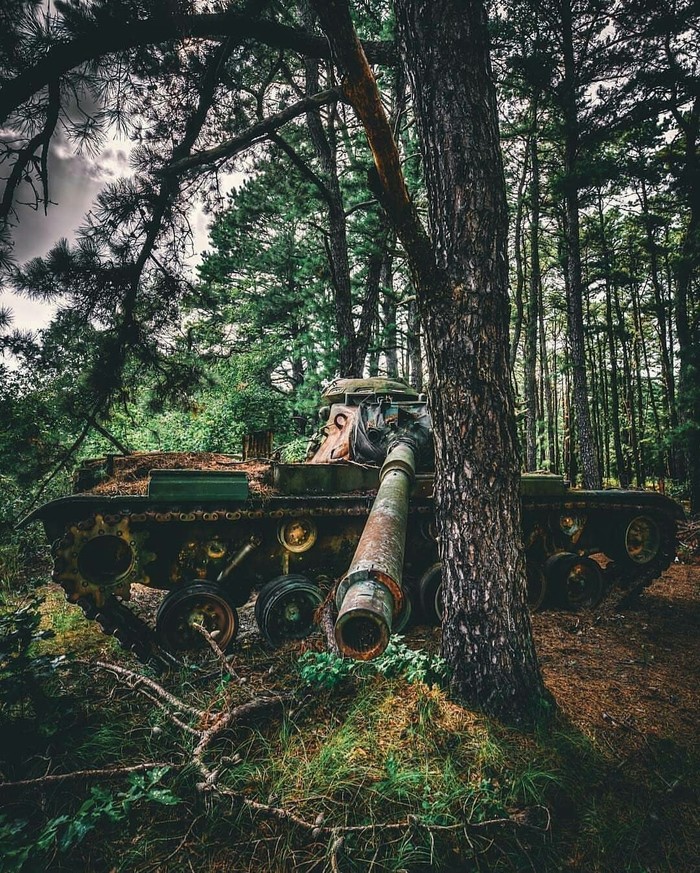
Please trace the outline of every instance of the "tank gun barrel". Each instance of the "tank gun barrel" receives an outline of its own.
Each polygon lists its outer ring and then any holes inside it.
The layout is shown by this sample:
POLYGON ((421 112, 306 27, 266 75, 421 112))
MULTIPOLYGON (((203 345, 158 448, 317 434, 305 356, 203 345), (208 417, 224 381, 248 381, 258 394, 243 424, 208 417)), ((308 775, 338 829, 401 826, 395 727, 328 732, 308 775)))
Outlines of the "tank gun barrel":
POLYGON ((344 655, 364 661, 379 656, 388 644, 393 621, 402 609, 404 598, 402 581, 409 497, 415 476, 416 447, 412 438, 402 436, 391 446, 380 472, 380 485, 369 516, 348 571, 339 583, 336 594, 338 616, 335 626, 335 636, 339 649, 344 655))

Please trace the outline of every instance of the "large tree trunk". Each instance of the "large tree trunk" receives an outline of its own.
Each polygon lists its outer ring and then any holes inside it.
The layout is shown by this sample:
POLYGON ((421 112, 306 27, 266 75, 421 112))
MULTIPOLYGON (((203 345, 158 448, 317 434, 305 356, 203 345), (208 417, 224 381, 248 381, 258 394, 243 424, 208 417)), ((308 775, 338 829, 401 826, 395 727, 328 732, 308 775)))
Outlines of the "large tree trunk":
POLYGON ((679 402, 685 448, 691 510, 694 514, 700 511, 700 391, 698 387, 698 374, 700 370, 700 332, 697 313, 697 290, 695 286, 700 265, 700 165, 698 154, 698 141, 700 137, 700 96, 697 95, 682 127, 684 137, 685 175, 689 214, 678 263, 675 302, 676 333, 679 346, 680 369, 679 380, 679 402))
POLYGON ((461 698, 493 712, 515 716, 542 700, 543 688, 535 655, 525 597, 523 548, 521 542, 518 451, 508 357, 508 317, 506 245, 507 222, 503 175, 499 150, 495 94, 490 73, 486 18, 481 3, 444 0, 396 0, 397 21, 419 126, 434 253, 447 282, 440 287, 417 286, 430 368, 430 394, 436 445, 436 499, 444 589, 443 654, 453 670, 453 686, 461 698), (445 87, 445 71, 449 71, 449 87, 445 87))
POLYGON ((445 596, 442 651, 452 669, 453 688, 462 700, 503 718, 522 719, 538 709, 546 694, 535 655, 526 600, 524 558, 520 520, 519 467, 512 391, 508 367, 508 309, 505 247, 507 226, 504 186, 499 149, 494 87, 491 80, 485 13, 480 2, 396 0, 397 20, 419 125, 433 239, 426 237, 405 188, 398 155, 373 78, 352 28, 345 1, 313 0, 343 76, 345 92, 363 122, 375 160, 378 192, 402 243, 413 272, 427 350, 436 450, 436 503, 445 596))

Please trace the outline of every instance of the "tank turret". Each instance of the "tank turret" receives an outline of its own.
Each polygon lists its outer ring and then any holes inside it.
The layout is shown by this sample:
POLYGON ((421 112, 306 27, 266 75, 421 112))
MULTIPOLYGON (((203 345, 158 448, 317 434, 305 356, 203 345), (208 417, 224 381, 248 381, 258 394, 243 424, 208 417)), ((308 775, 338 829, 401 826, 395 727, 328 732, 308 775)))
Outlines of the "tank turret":
MULTIPOLYGON (((141 453, 123 457, 113 455, 85 462, 75 474, 75 494, 39 506, 23 523, 41 520, 54 555, 53 579, 64 588, 67 598, 143 658, 170 659, 206 645, 201 628, 224 649, 234 643, 239 626, 238 610, 255 599, 255 618, 265 643, 274 646, 303 638, 315 629, 315 611, 332 590, 338 610, 335 636, 342 653, 355 658, 375 658, 409 618, 436 623, 441 617, 441 575, 434 528, 432 427, 426 397, 396 379, 336 379, 323 394, 320 431, 311 439, 306 463, 286 464, 269 458, 272 435, 267 432, 245 442, 248 458, 209 453, 141 453), (143 586, 164 592, 153 623, 131 608, 131 596, 143 586)), ((593 608, 614 586, 633 595, 656 578, 675 554, 675 524, 684 515, 677 503, 657 493, 618 490, 584 491, 570 488, 560 476, 545 473, 522 476, 521 495, 529 597, 532 608, 593 608)))

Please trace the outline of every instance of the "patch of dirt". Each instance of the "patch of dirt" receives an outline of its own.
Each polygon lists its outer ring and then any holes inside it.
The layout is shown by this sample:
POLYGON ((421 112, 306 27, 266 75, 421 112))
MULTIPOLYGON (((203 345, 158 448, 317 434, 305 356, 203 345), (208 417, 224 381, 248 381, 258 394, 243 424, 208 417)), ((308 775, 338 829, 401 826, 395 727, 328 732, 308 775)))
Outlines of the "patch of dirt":
POLYGON ((700 713, 700 648, 697 643, 700 623, 700 565, 675 563, 643 593, 636 608, 617 612, 613 599, 594 612, 571 613, 552 611, 534 614, 533 625, 537 648, 546 682, 564 713, 572 723, 590 735, 603 736, 615 734, 617 744, 623 736, 634 745, 645 737, 672 737, 681 744, 691 746, 696 741, 698 717, 700 713))
POLYGON ((86 493, 102 495, 135 495, 146 494, 151 470, 159 469, 243 472, 247 474, 251 491, 263 494, 271 489, 271 464, 260 460, 241 461, 228 454, 205 452, 148 452, 122 456, 112 456, 85 462, 77 475, 107 476, 93 486, 79 489, 86 493))
MULTIPOLYGON (((574 726, 622 760, 668 743, 692 752, 697 746, 697 735, 700 718, 700 646, 697 639, 700 626, 700 562, 696 558, 690 563, 675 563, 641 595, 635 608, 619 609, 620 596, 614 593, 594 611, 569 612, 549 610, 532 615, 533 631, 544 678, 562 713, 574 726)), ((406 633, 407 644, 433 651, 440 649, 440 631, 436 628, 417 627, 406 633)))

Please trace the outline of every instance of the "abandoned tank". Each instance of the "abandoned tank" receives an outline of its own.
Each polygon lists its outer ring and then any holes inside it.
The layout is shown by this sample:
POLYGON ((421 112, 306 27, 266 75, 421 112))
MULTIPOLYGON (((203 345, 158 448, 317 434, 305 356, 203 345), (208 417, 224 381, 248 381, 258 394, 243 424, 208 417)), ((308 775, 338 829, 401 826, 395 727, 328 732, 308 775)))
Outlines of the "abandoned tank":
MULTIPOLYGON (((432 431, 426 398, 398 380, 338 379, 323 393, 322 428, 311 442, 306 463, 287 464, 265 459, 206 454, 176 455, 181 468, 172 469, 172 455, 157 453, 107 457, 86 462, 74 475, 74 493, 36 508, 22 523, 41 520, 53 551, 53 580, 62 586, 68 599, 143 659, 166 659, 205 644, 203 627, 223 650, 235 640, 239 624, 237 611, 256 593, 255 617, 262 636, 272 646, 307 636, 314 628, 314 612, 332 590, 338 611, 334 634, 342 652, 357 659, 375 657, 409 620, 439 623, 441 608, 441 579, 433 517, 432 431), (129 607, 129 602, 135 584, 164 591, 153 627, 129 607)), ((596 606, 614 586, 632 593, 643 589, 667 567, 675 554, 675 526, 683 511, 675 502, 658 493, 620 490, 586 491, 569 488, 560 476, 545 474, 523 474, 521 490, 529 601, 533 610, 549 605, 570 610, 596 606)))

